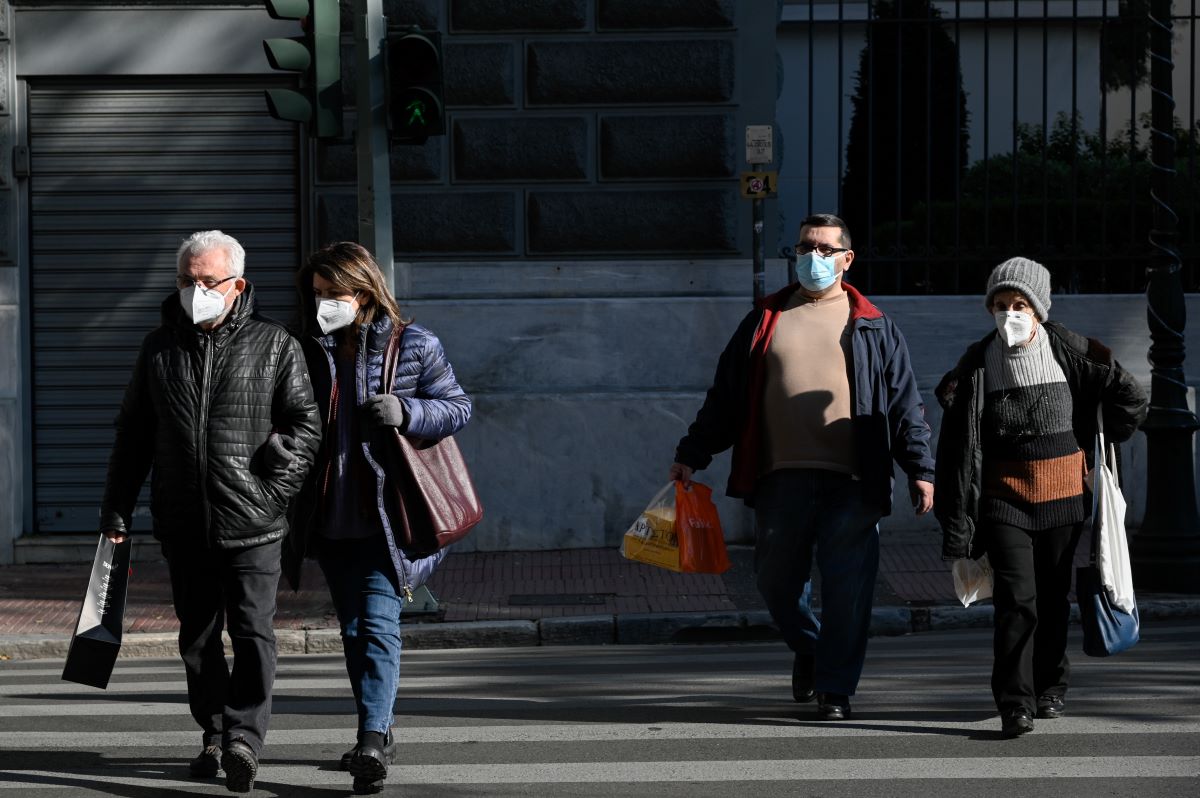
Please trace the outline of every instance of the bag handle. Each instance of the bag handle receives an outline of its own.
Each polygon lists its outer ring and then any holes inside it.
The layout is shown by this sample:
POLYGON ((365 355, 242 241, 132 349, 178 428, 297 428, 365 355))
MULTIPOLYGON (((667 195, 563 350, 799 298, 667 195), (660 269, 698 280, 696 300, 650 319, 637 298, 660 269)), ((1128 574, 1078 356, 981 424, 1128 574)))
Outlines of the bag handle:
POLYGON ((1097 434, 1093 461, 1091 526, 1092 530, 1092 545, 1089 559, 1090 565, 1094 568, 1098 567, 1099 530, 1099 495, 1098 484, 1100 480, 1100 469, 1102 465, 1108 468, 1115 480, 1117 473, 1117 461, 1115 444, 1107 443, 1104 435, 1103 410, 1103 401, 1097 404, 1097 434))
POLYGON ((406 326, 405 324, 394 325, 384 350, 382 372, 378 394, 386 394, 390 393, 394 384, 395 374, 398 364, 400 353, 400 345, 406 326))

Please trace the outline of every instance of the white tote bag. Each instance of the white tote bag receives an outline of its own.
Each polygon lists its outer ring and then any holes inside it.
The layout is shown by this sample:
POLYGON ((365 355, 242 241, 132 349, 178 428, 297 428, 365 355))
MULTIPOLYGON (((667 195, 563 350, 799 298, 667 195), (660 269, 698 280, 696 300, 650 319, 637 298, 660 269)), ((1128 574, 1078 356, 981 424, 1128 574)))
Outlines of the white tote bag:
POLYGON ((1111 604, 1126 612, 1132 612, 1135 605, 1131 569, 1125 525, 1126 503, 1118 484, 1116 476, 1117 465, 1115 444, 1106 443, 1101 420, 1098 430, 1094 460, 1095 466, 1092 476, 1093 502, 1093 523, 1096 527, 1096 562, 1101 574, 1101 580, 1111 604))

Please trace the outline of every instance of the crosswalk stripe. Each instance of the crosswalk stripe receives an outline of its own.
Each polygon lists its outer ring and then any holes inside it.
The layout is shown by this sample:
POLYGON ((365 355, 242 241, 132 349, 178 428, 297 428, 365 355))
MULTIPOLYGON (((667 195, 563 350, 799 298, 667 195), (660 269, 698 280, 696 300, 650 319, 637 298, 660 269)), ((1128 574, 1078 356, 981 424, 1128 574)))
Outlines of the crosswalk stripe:
POLYGON ((736 760, 693 762, 552 763, 511 765, 431 765, 395 767, 388 777, 400 784, 487 784, 601 782, 709 782, 837 780, 1011 778, 1089 778, 1200 777, 1200 757, 1140 757, 1050 757, 934 758, 789 760, 736 760))
MULTIPOLYGON (((833 780, 874 781, 900 779, 940 781, 958 779, 1098 778, 1120 780, 1151 778, 1200 778, 1200 757, 1139 756, 1133 757, 1010 757, 782 760, 666 761, 594 763, 586 762, 557 762, 510 765, 497 764, 392 766, 387 777, 392 784, 489 784, 616 783, 779 782, 833 780)), ((293 766, 275 768, 265 764, 259 772, 259 782, 272 784, 345 785, 346 774, 311 767, 293 766)), ((71 781, 88 782, 88 773, 74 773, 68 776, 35 770, 13 770, 0 777, 0 789, 60 788, 71 781)), ((122 775, 105 771, 105 783, 157 788, 195 786, 195 781, 122 775)), ((155 772, 139 766, 139 775, 155 772)))
MULTIPOLYGON (((926 728, 930 734, 953 730, 965 733, 994 731, 997 725, 995 717, 971 721, 921 720, 901 717, 850 724, 799 722, 789 725, 779 725, 779 718, 762 718, 776 724, 747 726, 716 723, 665 723, 658 725, 613 723, 441 726, 421 725, 418 740, 423 744, 643 741, 716 740, 829 738, 834 737, 910 737, 926 728)), ((73 731, 66 742, 61 732, 0 732, 0 747, 58 750, 72 748, 193 746, 197 737, 195 730, 112 733, 73 731)), ((1074 717, 1037 725, 1038 737, 1120 733, 1129 734, 1195 734, 1198 728, 1193 718, 1147 720, 1074 717)), ((267 737, 270 745, 311 745, 352 737, 352 728, 273 729, 267 737)))

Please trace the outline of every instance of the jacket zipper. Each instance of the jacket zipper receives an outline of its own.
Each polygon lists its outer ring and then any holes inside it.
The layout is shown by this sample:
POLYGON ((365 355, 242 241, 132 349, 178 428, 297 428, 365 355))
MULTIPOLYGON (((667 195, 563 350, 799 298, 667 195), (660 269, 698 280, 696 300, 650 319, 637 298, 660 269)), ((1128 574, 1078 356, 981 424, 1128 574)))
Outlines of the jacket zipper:
POLYGON ((203 333, 203 370, 200 388, 201 398, 198 435, 199 439, 198 456, 200 467, 200 489, 207 542, 210 548, 215 548, 215 538, 212 527, 211 510, 208 499, 207 488, 207 428, 209 409, 213 346, 212 333, 203 333))

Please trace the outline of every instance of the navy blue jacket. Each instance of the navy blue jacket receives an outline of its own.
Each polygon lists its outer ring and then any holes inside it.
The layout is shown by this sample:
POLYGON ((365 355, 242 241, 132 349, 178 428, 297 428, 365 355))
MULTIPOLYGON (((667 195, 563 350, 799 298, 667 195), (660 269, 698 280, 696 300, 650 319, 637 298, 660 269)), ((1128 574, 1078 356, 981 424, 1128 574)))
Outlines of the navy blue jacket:
MULTIPOLYGON (((412 438, 438 440, 461 430, 471 417, 472 403, 458 383, 437 336, 421 325, 411 324, 404 329, 392 391, 405 408, 406 423, 401 432, 412 438)), ((387 478, 381 454, 386 443, 381 435, 369 434, 361 447, 376 480, 375 493, 380 518, 401 586, 418 586, 444 552, 421 560, 412 560, 396 545, 391 514, 384 487, 387 478)), ((325 441, 293 509, 294 527, 284 558, 284 571, 293 588, 298 588, 300 565, 320 516, 319 482, 330 457, 325 441)), ((361 329, 356 361, 356 385, 355 410, 369 396, 380 392, 384 351, 394 326, 388 317, 384 316, 361 329)), ((335 350, 338 343, 335 334, 301 339, 321 418, 329 423, 331 393, 336 380, 335 350)))
MULTIPOLYGON (((905 339, 893 322, 850 285, 843 284, 850 301, 853 431, 858 462, 867 497, 886 515, 890 514, 893 498, 893 459, 912 480, 934 481, 934 461, 930 447, 931 432, 910 363, 905 339)), ((743 320, 721 356, 712 386, 696 419, 678 445, 675 460, 696 470, 706 468, 715 453, 734 447, 727 495, 743 498, 751 506, 759 470, 762 429, 761 406, 766 374, 765 357, 779 317, 798 284, 793 284, 762 300, 743 320)))

